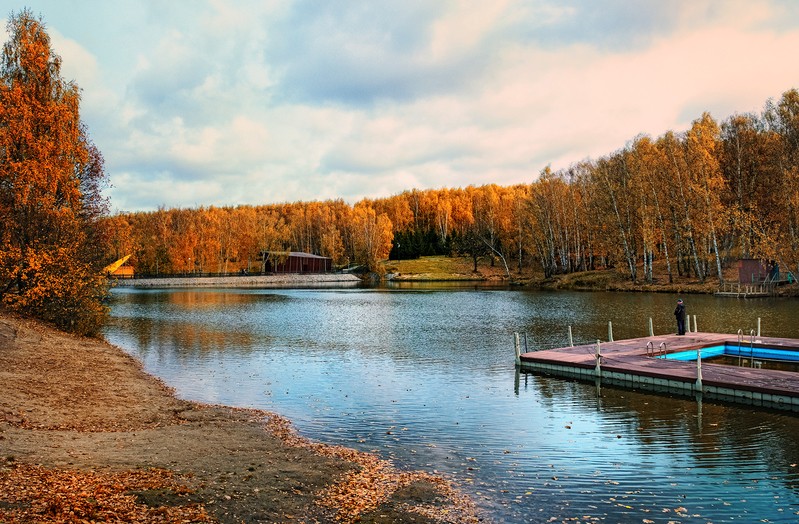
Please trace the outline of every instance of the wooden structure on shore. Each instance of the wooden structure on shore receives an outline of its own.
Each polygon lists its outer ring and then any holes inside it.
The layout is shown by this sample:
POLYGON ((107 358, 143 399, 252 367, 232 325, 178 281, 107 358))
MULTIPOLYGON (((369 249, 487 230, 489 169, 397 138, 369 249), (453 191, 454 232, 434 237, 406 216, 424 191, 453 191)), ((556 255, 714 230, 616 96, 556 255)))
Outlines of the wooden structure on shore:
POLYGON ((327 273, 332 271, 332 258, 300 252, 267 252, 264 257, 264 271, 268 273, 327 273))
POLYGON ((773 262, 768 263, 762 260, 752 259, 739 259, 738 264, 738 282, 723 283, 714 295, 739 298, 752 298, 774 296, 776 287, 780 280, 780 274, 778 266, 773 262))
POLYGON ((724 296, 738 298, 753 298, 768 297, 774 295, 775 282, 765 282, 750 284, 736 282, 731 283, 724 283, 715 294, 717 296, 724 296))
POLYGON ((122 258, 107 266, 103 270, 108 276, 116 278, 134 278, 134 270, 132 266, 126 266, 124 265, 132 255, 127 255, 122 258))
MULTIPOLYGON (((521 353, 517 337, 517 364, 521 370, 601 382, 636 389, 690 395, 700 394, 707 398, 799 412, 799 373, 795 372, 705 363, 699 358, 694 361, 673 360, 662 358, 665 354, 727 344, 740 344, 739 337, 722 334, 690 332, 685 335, 664 335, 614 341, 521 353)), ((799 352, 799 340, 769 337, 752 337, 752 344, 785 349, 799 352)))

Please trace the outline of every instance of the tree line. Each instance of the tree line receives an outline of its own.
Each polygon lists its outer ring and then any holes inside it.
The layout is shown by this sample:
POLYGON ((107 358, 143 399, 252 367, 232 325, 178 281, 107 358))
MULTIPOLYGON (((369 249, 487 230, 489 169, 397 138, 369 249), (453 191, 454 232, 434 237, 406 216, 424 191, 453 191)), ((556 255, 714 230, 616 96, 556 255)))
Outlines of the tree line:
POLYGON ((410 190, 385 198, 362 200, 352 205, 336 200, 249 206, 169 209, 108 215, 108 203, 101 193, 106 183, 103 161, 79 115, 80 89, 60 76, 61 58, 53 51, 43 22, 27 10, 10 16, 0 69, 0 300, 5 308, 49 320, 65 330, 95 334, 108 313, 103 301, 109 289, 101 268, 128 253, 137 272, 157 274, 262 270, 264 253, 302 251, 330 257, 340 266, 361 265, 378 272, 385 257, 410 258, 437 253, 471 257, 476 271, 480 260, 500 265, 510 279, 513 272, 531 268, 547 275, 618 267, 634 282, 655 280, 655 265, 670 282, 677 276, 723 280, 723 269, 739 257, 771 260, 796 273, 799 268, 799 92, 794 88, 767 102, 761 113, 736 114, 719 123, 705 112, 684 132, 669 131, 657 138, 639 134, 617 151, 555 171, 547 167, 529 184, 410 190))
POLYGON ((719 123, 705 112, 684 133, 670 131, 656 138, 640 134, 618 150, 600 158, 584 160, 557 172, 545 167, 533 183, 508 186, 491 185, 407 191, 386 198, 364 199, 351 206, 341 200, 286 203, 260 206, 206 207, 117 214, 110 218, 115 258, 131 253, 136 270, 147 273, 220 272, 259 268, 262 252, 302 251, 330 257, 339 265, 362 264, 376 271, 385 257, 400 259, 436 254, 471 256, 476 270, 479 259, 502 265, 508 277, 526 267, 542 271, 545 276, 610 267, 620 268, 633 282, 653 282, 655 261, 670 283, 677 276, 723 280, 723 269, 739 257, 774 260, 795 271, 799 262, 799 92, 794 89, 767 103, 761 114, 736 114, 719 123))

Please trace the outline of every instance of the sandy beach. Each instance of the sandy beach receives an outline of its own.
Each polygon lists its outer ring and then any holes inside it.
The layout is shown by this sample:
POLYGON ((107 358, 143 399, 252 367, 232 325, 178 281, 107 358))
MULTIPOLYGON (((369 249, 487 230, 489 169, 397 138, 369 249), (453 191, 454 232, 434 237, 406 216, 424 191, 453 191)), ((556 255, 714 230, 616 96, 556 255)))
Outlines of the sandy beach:
POLYGON ((300 439, 286 420, 268 412, 198 404, 178 399, 162 382, 144 372, 138 361, 103 341, 70 336, 37 322, 0 313, 0 521, 7 522, 274 522, 395 522, 478 522, 474 506, 445 480, 423 472, 403 472, 377 456, 300 439))

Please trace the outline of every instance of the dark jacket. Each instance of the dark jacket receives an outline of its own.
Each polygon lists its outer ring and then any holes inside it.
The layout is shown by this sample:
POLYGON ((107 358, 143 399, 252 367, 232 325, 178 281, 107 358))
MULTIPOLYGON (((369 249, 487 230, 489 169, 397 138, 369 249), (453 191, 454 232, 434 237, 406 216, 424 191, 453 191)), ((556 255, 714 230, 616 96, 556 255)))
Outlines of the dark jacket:
POLYGON ((678 321, 679 320, 684 320, 685 316, 685 308, 684 304, 680 303, 678 303, 675 309, 674 314, 678 321))

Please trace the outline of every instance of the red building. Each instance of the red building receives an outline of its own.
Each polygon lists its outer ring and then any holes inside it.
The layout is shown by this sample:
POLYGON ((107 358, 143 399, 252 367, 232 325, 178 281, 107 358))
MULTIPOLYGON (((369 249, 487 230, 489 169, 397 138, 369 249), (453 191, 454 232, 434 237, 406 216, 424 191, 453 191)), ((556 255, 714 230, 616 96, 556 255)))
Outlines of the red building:
POLYGON ((760 283, 769 280, 779 280, 779 268, 775 262, 755 259, 741 259, 738 261, 739 283, 760 283))
POLYGON ((326 273, 332 271, 332 259, 327 257, 299 252, 267 252, 264 265, 265 272, 278 273, 326 273))

